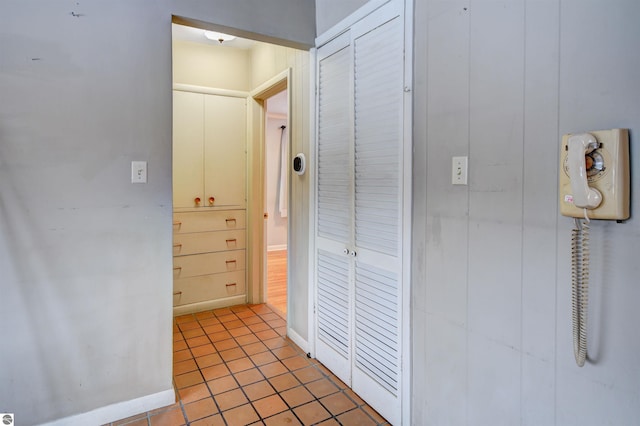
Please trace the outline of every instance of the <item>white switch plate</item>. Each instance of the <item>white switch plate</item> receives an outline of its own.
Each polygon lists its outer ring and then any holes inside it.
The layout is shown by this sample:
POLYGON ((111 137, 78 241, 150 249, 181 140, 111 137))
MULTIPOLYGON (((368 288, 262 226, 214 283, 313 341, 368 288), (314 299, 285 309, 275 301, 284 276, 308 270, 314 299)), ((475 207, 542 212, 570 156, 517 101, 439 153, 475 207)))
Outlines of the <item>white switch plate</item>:
POLYGON ((467 185, 467 179, 468 157, 466 156, 462 156, 458 157, 452 157, 452 185, 467 185))
POLYGON ((147 161, 131 161, 131 183, 147 183, 147 161))

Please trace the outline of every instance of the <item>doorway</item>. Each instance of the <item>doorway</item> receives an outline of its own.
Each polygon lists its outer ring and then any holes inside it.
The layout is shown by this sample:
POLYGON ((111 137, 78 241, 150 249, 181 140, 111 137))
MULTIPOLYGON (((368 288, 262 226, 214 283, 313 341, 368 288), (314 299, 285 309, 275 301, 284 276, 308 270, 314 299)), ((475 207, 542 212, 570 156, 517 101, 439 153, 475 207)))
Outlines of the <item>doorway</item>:
POLYGON ((288 93, 286 89, 264 100, 265 121, 264 138, 265 203, 264 207, 265 251, 265 301, 285 319, 287 314, 287 276, 288 222, 288 155, 289 151, 288 106, 288 93))

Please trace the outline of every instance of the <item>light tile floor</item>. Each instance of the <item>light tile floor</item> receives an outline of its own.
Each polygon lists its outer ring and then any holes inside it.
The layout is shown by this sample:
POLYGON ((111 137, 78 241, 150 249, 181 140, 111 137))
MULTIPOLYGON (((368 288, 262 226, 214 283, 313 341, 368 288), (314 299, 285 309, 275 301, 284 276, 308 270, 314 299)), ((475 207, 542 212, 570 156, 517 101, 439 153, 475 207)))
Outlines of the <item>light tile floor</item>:
POLYGON ((243 305, 176 317, 174 327, 174 383, 178 401, 173 405, 114 422, 109 426, 136 426, 225 425, 229 426, 252 425, 278 426, 283 425, 389 425, 386 421, 318 361, 307 357, 293 342, 286 338, 286 322, 266 305, 243 305))

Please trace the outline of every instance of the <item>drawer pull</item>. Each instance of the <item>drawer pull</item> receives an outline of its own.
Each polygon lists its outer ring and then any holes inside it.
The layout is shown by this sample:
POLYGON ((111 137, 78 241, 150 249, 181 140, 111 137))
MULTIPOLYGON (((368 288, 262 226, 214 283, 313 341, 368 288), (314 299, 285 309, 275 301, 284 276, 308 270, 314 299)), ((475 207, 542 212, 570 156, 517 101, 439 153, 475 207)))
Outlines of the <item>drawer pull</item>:
POLYGON ((236 219, 234 218, 229 218, 225 220, 228 227, 229 226, 236 226, 236 219))
POLYGON ((227 265, 233 263, 234 263, 234 264, 238 262, 235 260, 228 260, 224 262, 227 264, 227 265))
POLYGON ((181 267, 174 267, 173 270, 175 271, 180 270, 183 268, 181 267))
POLYGON ((238 284, 234 282, 235 283, 230 283, 226 284, 226 287, 230 287, 235 286, 238 284))
POLYGON ((182 291, 177 291, 179 292, 173 292, 173 294, 174 296, 179 295, 183 294, 182 293, 182 291))
POLYGON ((237 239, 233 238, 235 239, 227 239, 226 242, 228 244, 232 243, 236 243, 237 241, 237 239))
POLYGON ((175 243, 177 244, 173 244, 174 249, 175 248, 182 247, 182 244, 180 243, 175 243))
POLYGON ((173 226, 181 226, 182 224, 182 222, 180 221, 173 221, 173 226))

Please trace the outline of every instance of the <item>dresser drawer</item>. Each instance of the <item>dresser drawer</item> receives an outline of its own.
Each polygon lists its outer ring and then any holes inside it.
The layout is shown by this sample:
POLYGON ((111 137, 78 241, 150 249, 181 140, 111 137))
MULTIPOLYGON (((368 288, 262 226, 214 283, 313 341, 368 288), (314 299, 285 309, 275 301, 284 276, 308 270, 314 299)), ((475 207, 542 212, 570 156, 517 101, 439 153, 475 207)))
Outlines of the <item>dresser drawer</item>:
POLYGON ((245 293, 245 271, 236 271, 233 272, 178 279, 174 281, 174 306, 177 306, 206 301, 241 295, 245 293))
POLYGON ((243 229, 246 227, 246 214, 245 210, 212 210, 210 211, 188 212, 178 212, 173 214, 173 230, 174 234, 224 230, 243 229))
POLYGON ((245 269, 245 250, 235 250, 229 251, 181 256, 174 257, 173 260, 174 279, 184 278, 218 273, 231 272, 245 269))
POLYGON ((173 247, 173 255, 178 256, 221 251, 245 249, 246 234, 244 229, 237 230, 202 232, 198 233, 178 234, 174 234, 173 247))

